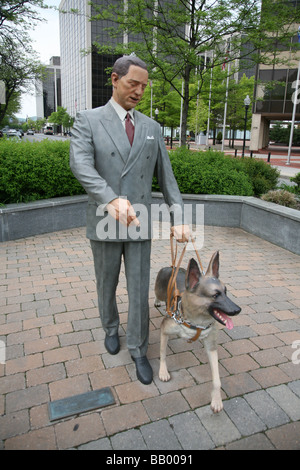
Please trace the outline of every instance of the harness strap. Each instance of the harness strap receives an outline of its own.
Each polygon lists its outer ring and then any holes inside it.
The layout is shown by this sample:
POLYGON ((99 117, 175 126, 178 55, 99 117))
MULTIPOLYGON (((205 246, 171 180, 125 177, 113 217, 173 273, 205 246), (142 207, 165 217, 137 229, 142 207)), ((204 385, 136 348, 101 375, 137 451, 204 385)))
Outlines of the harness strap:
MULTIPOLYGON (((167 300, 166 311, 169 316, 173 318, 176 322, 181 324, 189 328, 197 330, 194 337, 188 340, 189 343, 196 341, 199 337, 201 333, 205 328, 198 327, 191 324, 183 320, 178 320, 181 314, 180 311, 181 296, 179 291, 177 287, 176 278, 186 250, 187 244, 186 241, 177 265, 176 268, 177 248, 177 242, 176 245, 176 250, 174 254, 174 245, 173 240, 174 236, 171 232, 170 238, 171 252, 171 261, 172 273, 168 284, 167 291, 167 300)), ((203 269, 199 254, 195 246, 195 240, 191 237, 192 242, 202 271, 203 273, 203 269)))

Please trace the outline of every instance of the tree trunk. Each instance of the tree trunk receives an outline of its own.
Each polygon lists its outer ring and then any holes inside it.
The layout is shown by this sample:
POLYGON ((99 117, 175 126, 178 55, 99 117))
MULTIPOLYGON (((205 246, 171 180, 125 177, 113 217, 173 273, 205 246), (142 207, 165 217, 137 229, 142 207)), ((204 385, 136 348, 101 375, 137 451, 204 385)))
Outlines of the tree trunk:
POLYGON ((187 121, 189 105, 189 84, 190 78, 191 68, 188 64, 185 69, 183 80, 184 80, 184 84, 183 103, 182 115, 181 134, 180 138, 181 144, 181 146, 185 146, 186 144, 187 125, 187 121))

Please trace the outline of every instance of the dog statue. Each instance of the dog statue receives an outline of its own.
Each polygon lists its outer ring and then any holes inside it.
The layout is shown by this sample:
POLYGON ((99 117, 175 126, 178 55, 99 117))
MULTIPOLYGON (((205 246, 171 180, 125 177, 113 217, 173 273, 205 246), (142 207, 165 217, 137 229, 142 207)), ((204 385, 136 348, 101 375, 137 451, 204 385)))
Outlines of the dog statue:
MULTIPOLYGON (((231 317, 240 313, 241 308, 228 298, 226 288, 219 278, 219 251, 213 254, 205 275, 201 273, 197 263, 193 258, 189 261, 187 270, 179 268, 176 280, 177 288, 180 293, 180 298, 178 303, 179 311, 174 315, 164 317, 161 324, 160 362, 159 377, 163 382, 171 379, 167 368, 166 359, 166 352, 169 335, 176 334, 191 341, 200 337, 203 341, 208 357, 212 374, 212 383, 211 406, 214 413, 220 412, 223 408, 221 393, 221 384, 218 364, 217 341, 217 321, 230 330, 234 327, 231 317)), ((155 284, 155 306, 159 308, 161 300, 167 303, 167 294, 169 282, 173 272, 173 267, 161 268, 157 276, 155 284)))

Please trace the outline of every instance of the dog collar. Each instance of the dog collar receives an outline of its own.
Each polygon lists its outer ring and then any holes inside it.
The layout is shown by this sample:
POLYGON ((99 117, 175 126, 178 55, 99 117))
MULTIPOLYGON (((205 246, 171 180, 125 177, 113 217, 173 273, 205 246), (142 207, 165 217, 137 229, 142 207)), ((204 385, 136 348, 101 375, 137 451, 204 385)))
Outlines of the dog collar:
POLYGON ((182 306, 181 297, 179 297, 177 305, 177 309, 172 313, 172 317, 177 324, 181 325, 196 331, 196 334, 192 338, 187 341, 190 343, 196 341, 199 337, 202 332, 208 329, 212 326, 213 322, 206 326, 195 325, 190 322, 183 319, 182 315, 183 311, 182 306))

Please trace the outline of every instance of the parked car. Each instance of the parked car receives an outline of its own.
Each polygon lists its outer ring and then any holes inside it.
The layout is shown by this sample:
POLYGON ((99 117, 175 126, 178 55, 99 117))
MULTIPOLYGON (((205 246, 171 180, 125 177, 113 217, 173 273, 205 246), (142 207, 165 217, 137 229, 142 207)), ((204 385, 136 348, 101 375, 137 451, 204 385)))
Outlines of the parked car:
POLYGON ((27 135, 34 135, 34 131, 32 129, 28 129, 27 131, 27 135))
POLYGON ((17 141, 21 141, 21 137, 19 133, 16 129, 9 129, 6 133, 7 137, 11 139, 13 139, 17 141))
POLYGON ((12 137, 15 136, 19 137, 18 131, 15 129, 9 129, 6 134, 7 134, 8 137, 12 137))

